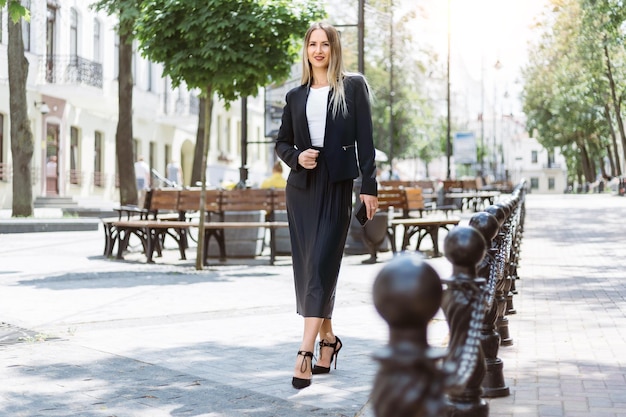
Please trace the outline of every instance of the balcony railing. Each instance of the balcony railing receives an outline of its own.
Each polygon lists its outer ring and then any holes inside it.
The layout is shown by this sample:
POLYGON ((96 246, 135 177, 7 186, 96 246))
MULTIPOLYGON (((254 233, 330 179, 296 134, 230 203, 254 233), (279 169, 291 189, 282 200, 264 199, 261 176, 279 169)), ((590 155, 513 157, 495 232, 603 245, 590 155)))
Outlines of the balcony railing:
POLYGON ((78 56, 61 56, 56 55, 45 58, 45 78, 48 83, 61 84, 79 84, 102 88, 103 82, 102 64, 82 58, 78 56))
POLYGON ((9 164, 5 163, 0 163, 0 181, 5 181, 5 182, 9 181, 11 174, 11 168, 9 164))
POLYGON ((84 174, 82 171, 78 170, 69 170, 69 175, 68 177, 70 181, 70 184, 81 185, 83 181, 82 182, 84 174))
POLYGON ((93 175, 93 180, 94 186, 99 187, 104 187, 105 185, 106 178, 106 174, 102 172, 94 172, 93 175))

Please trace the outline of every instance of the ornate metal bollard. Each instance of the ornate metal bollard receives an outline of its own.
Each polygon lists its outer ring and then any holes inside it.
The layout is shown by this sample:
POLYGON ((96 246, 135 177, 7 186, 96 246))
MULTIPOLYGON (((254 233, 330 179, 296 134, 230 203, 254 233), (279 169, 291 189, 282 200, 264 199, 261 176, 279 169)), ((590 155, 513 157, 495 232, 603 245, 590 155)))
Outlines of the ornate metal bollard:
POLYGON ((375 307, 390 327, 390 338, 388 346, 374 357, 380 364, 371 395, 374 412, 379 417, 440 417, 444 407, 444 373, 441 368, 440 363, 445 354, 444 350, 431 347, 427 340, 427 326, 440 307, 443 292, 440 279, 435 270, 418 255, 400 255, 387 264, 379 273, 375 281, 373 291, 375 307))
POLYGON ((505 210, 500 205, 490 205, 484 211, 493 215, 499 223, 499 230, 494 240, 498 252, 495 258, 494 267, 497 275, 495 297, 497 315, 496 324, 500 338, 500 344, 504 346, 509 346, 514 343, 510 336, 508 324, 508 318, 506 317, 507 301, 506 297, 508 293, 509 287, 508 283, 505 278, 505 271, 507 259, 507 231, 505 228, 505 224, 507 217, 505 210))
POLYGON ((403 255, 395 258, 381 270, 374 284, 374 305, 390 326, 390 338, 388 346, 374 357, 381 363, 371 396, 374 412, 379 417, 438 417, 443 415, 464 416, 487 416, 489 407, 480 397, 484 368, 484 361, 480 345, 480 332, 485 311, 484 279, 476 278, 476 267, 485 254, 486 244, 481 234, 472 227, 458 226, 451 230, 445 240, 446 256, 453 264, 453 276, 445 281, 447 289, 443 297, 442 282, 436 272, 419 255, 403 255), (440 307, 442 300, 450 331, 450 342, 447 350, 431 347, 427 340, 427 326, 440 307))
POLYGON ((453 267, 452 276, 444 281, 447 285, 442 305, 450 330, 450 339, 448 353, 444 361, 444 368, 449 375, 445 385, 447 390, 447 415, 457 417, 487 417, 489 412, 488 404, 481 397, 483 391, 481 385, 485 372, 485 360, 481 346, 481 330, 485 314, 487 297, 486 280, 477 276, 477 267, 485 255, 487 246, 483 235, 472 227, 459 226, 449 231, 444 243, 445 255, 453 267))
POLYGON ((498 280, 497 257, 502 255, 495 244, 494 239, 498 233, 499 223, 494 216, 484 211, 475 214, 469 221, 469 225, 479 231, 485 239, 488 246, 487 254, 483 259, 477 269, 478 276, 487 278, 487 283, 485 291, 487 297, 486 302, 486 312, 484 316, 481 331, 481 344, 485 358, 486 371, 482 380, 483 396, 489 398, 509 396, 510 392, 509 388, 505 383, 503 372, 503 361, 497 356, 500 344, 500 335, 497 331, 498 305, 495 299, 496 287, 498 280))

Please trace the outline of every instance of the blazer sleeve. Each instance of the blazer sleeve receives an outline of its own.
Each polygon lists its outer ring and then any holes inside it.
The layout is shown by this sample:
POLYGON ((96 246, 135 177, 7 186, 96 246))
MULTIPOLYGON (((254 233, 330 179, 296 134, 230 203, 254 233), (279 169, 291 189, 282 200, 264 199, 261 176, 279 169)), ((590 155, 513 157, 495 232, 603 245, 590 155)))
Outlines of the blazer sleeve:
POLYGON ((373 129, 370 98, 368 88, 364 78, 360 75, 353 78, 354 85, 354 92, 356 131, 356 137, 359 167, 361 172, 362 180, 360 193, 364 194, 377 196, 377 187, 375 157, 375 149, 373 139, 373 129))
POLYGON ((275 149, 278 156, 282 160, 294 171, 298 171, 303 168, 298 164, 298 157, 301 151, 295 148, 295 143, 294 122, 291 109, 292 109, 291 100, 294 95, 292 90, 286 94, 286 103, 283 110, 281 121, 281 125, 278 132, 275 145, 275 149))

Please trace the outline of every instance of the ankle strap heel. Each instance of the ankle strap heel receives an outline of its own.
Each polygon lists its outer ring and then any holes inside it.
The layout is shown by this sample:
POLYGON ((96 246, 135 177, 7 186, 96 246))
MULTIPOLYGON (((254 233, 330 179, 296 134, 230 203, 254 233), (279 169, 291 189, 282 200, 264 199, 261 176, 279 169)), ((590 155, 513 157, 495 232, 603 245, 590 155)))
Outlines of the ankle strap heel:
MULTIPOLYGON (((329 347, 333 348, 333 352, 331 356, 330 364, 332 365, 334 359, 335 364, 334 367, 336 369, 337 365, 338 357, 339 352, 343 346, 343 344, 337 335, 335 338, 336 339, 334 343, 331 343, 323 339, 319 342, 320 354, 320 358, 322 355, 322 348, 329 347)), ((324 374, 330 372, 330 366, 326 367, 315 365, 312 370, 312 374, 324 374)))

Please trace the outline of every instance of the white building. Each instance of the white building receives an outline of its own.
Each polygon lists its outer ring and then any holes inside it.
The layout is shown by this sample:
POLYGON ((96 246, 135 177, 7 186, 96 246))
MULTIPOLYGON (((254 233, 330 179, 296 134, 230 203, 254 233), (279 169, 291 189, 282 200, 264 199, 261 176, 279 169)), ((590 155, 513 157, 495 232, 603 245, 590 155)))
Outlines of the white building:
MULTIPOLYGON (((23 23, 26 56, 29 62, 27 97, 35 148, 32 163, 34 196, 69 196, 77 200, 97 197, 105 201, 118 201, 119 195, 115 151, 115 137, 118 115, 117 75, 118 71, 117 36, 114 30, 116 19, 88 8, 91 2, 75 0, 31 0, 22 3, 30 9, 32 21, 23 23), (54 156, 57 160, 56 177, 46 179, 46 165, 54 156)), ((166 164, 173 159, 182 166, 184 185, 189 185, 198 120, 198 98, 195 92, 182 87, 173 89, 168 79, 163 77, 161 66, 146 60, 135 52, 133 64, 133 131, 136 156, 141 155, 151 167, 165 176, 166 164)), ((238 182, 241 150, 241 105, 235 101, 227 111, 222 103, 216 100, 214 108, 208 155, 208 181, 213 187, 225 182, 238 182)), ((0 208, 10 208, 12 203, 12 169, 7 51, 8 38, 7 27, 8 16, 5 7, 0 14, 0 208)), ((261 91, 257 98, 248 98, 247 123, 249 181, 255 184, 271 171, 274 147, 266 142, 264 127, 264 99, 261 91)))
POLYGON ((510 149, 508 156, 508 165, 511 179, 514 184, 519 183, 522 178, 526 179, 531 192, 541 193, 545 194, 550 193, 563 193, 567 187, 567 170, 564 156, 560 152, 557 147, 552 151, 546 150, 536 139, 525 136, 510 141, 507 145, 510 149))

